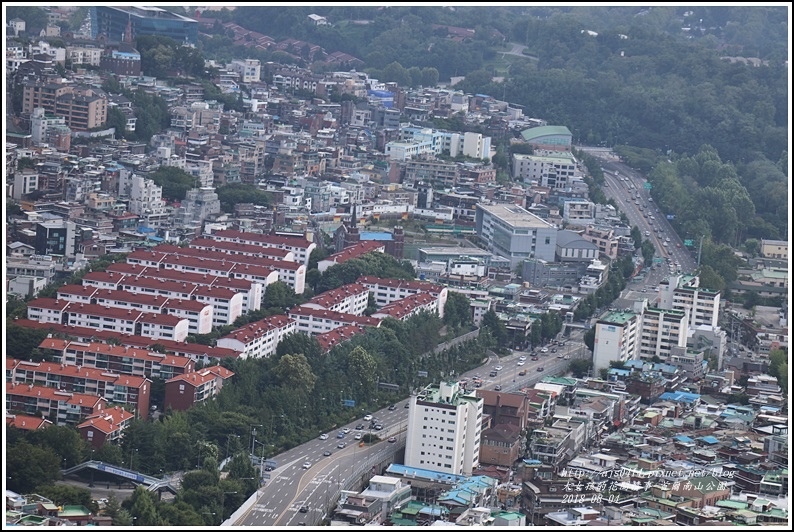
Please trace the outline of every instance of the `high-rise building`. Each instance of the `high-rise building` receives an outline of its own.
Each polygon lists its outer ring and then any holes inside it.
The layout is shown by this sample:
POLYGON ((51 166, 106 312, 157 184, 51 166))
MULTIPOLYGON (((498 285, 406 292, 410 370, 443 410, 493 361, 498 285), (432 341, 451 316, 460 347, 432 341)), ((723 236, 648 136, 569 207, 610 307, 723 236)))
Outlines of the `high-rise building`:
POLYGON ((636 357, 639 341, 639 330, 640 322, 639 315, 633 312, 626 312, 610 311, 597 320, 595 327, 595 335, 593 357, 594 372, 598 372, 601 368, 610 368, 610 362, 615 361, 625 362, 636 357))
POLYGON ((75 242, 76 230, 75 223, 65 220, 55 220, 51 221, 40 222, 36 226, 36 231, 35 250, 37 255, 51 255, 69 257, 73 257, 75 253, 75 242))
POLYGON ((112 42, 132 42, 138 37, 144 35, 153 35, 169 37, 180 43, 193 44, 197 42, 198 25, 197 21, 157 7, 129 7, 91 6, 90 11, 90 17, 92 38, 96 39, 99 34, 103 34, 112 42))
POLYGON ((479 456, 483 411, 483 399, 462 390, 456 381, 430 385, 411 399, 408 420, 405 459, 406 466, 459 475, 471 475, 473 470, 479 465, 479 456))
POLYGON ((721 295, 722 292, 699 287, 699 276, 687 276, 673 275, 660 284, 659 301, 658 307, 665 309, 678 310, 689 314, 687 325, 692 328, 703 325, 717 327, 721 295))

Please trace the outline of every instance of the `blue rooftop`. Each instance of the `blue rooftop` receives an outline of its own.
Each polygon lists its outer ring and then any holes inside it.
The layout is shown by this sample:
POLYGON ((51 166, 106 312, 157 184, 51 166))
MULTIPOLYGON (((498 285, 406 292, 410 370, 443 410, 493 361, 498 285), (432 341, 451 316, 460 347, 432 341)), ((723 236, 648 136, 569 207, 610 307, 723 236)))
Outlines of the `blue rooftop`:
POLYGON ((711 445, 719 443, 718 439, 712 436, 705 436, 703 437, 699 437, 698 440, 702 441, 707 444, 711 445))
POLYGON ((665 392, 660 396, 660 400, 670 400, 675 402, 679 402, 690 403, 698 401, 700 399, 700 395, 691 393, 677 391, 675 392, 665 392))
POLYGON ((438 482, 458 483, 466 480, 466 476, 438 472, 420 468, 410 467, 400 464, 392 464, 387 468, 386 472, 404 476, 415 476, 421 478, 438 482))
POLYGON ((686 443, 693 443, 694 441, 693 439, 687 436, 683 435, 678 435, 680 436, 675 436, 673 439, 686 443))
POLYGON ((363 240, 389 241, 393 240, 393 234, 386 232, 360 232, 360 239, 363 240))

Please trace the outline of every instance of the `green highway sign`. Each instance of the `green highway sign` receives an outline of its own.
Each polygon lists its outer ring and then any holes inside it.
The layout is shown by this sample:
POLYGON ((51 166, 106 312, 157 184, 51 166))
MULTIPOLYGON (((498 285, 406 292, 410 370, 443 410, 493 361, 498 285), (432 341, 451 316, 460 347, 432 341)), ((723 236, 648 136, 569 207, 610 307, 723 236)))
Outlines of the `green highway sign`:
POLYGON ((654 258, 653 261, 655 263, 661 263, 663 262, 663 258, 654 258))
POLYGON ((653 189, 652 188, 652 184, 647 182, 643 184, 644 188, 644 189, 649 190, 653 189))
POLYGON ((693 240, 689 239, 685 240, 684 241, 684 245, 687 246, 692 246, 693 244, 693 240))

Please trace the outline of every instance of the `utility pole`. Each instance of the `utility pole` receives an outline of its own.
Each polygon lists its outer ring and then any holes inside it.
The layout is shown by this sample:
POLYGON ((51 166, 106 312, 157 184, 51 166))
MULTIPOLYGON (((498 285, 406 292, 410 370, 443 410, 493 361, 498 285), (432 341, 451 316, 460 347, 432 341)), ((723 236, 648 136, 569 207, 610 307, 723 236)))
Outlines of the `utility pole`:
POLYGON ((699 269, 701 260, 701 256, 703 239, 705 235, 702 235, 700 239, 698 250, 697 263, 697 269, 699 269))

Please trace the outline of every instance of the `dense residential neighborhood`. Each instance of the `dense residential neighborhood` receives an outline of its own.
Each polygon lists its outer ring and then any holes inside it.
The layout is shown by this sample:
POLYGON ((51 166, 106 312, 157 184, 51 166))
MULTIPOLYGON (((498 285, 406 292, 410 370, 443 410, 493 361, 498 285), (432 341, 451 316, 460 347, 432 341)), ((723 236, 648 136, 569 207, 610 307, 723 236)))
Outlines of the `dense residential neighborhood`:
MULTIPOLYGON (((452 79, 410 86, 368 74, 364 59, 297 39, 277 39, 199 10, 193 17, 156 7, 90 6, 80 31, 60 31, 78 8, 42 7, 48 18, 41 32, 31 33, 19 16, 6 21, 7 124, 6 129, 6 525, 267 526, 319 525, 610 526, 788 525, 788 240, 761 237, 755 254, 737 246, 731 257, 742 262, 735 281, 715 289, 713 268, 704 265, 702 235, 678 234, 654 184, 617 149, 584 145, 582 135, 500 95, 466 92, 452 79), (249 52, 280 51, 281 63, 242 56, 226 61, 201 57, 195 44, 212 29, 249 52), (153 72, 151 49, 177 59, 153 72), (322 487, 309 494, 306 479, 322 487)), ((481 30, 434 23, 433 31, 455 43, 469 42, 481 30)), ((314 12, 301 21, 319 29, 338 22, 314 12)))

